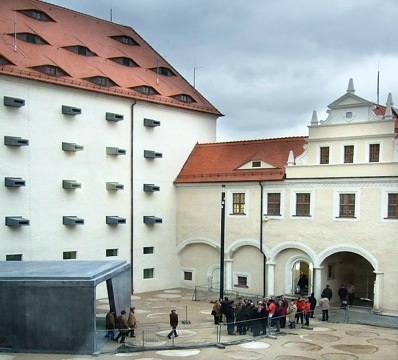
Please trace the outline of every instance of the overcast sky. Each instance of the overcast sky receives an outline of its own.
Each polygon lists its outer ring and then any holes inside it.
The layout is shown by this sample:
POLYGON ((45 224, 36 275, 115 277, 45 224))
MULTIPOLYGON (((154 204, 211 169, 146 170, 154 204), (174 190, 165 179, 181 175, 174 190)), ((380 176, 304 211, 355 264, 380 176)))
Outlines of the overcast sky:
POLYGON ((398 0, 393 0, 48 0, 48 2, 104 19, 110 20, 112 7, 112 21, 132 27, 182 75, 193 85, 195 68, 196 87, 224 116, 218 120, 217 141, 224 141, 306 135, 313 111, 317 110, 319 120, 326 119, 327 105, 346 93, 349 78, 353 78, 357 95, 371 101, 377 102, 377 74, 380 70, 380 104, 385 105, 389 91, 398 105, 398 49, 396 37, 398 33, 398 0))

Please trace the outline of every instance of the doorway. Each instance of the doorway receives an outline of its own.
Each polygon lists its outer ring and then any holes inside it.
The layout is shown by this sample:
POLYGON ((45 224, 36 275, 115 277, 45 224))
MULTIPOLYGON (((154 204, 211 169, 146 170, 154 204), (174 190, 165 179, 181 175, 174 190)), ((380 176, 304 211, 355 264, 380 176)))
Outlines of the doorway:
POLYGON ((306 262, 302 261, 297 261, 293 266, 292 277, 293 275, 293 293, 296 295, 300 295, 307 296, 311 293, 312 289, 312 266, 306 262))

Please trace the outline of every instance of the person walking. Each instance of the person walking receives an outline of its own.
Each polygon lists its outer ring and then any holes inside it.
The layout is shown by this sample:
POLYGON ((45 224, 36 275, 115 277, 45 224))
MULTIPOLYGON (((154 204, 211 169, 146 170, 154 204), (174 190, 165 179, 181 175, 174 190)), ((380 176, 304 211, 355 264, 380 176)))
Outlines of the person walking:
POLYGON ((328 321, 329 317, 328 318, 328 313, 330 306, 330 302, 328 297, 324 294, 322 294, 320 299, 319 302, 320 307, 321 305, 322 313, 322 321, 328 321))
POLYGON ((125 317, 126 311, 124 310, 122 310, 120 315, 118 317, 118 326, 119 332, 117 336, 114 340, 114 341, 118 342, 118 341, 121 336, 121 340, 120 343, 125 343, 125 338, 128 333, 128 325, 125 317))
POLYGON ((174 333, 174 337, 178 337, 178 335, 176 329, 178 325, 178 315, 176 311, 176 310, 173 309, 169 315, 170 323, 170 327, 171 325, 172 329, 168 335, 167 337, 170 339, 171 339, 171 337, 174 333))
POLYGON ((355 292, 355 287, 350 281, 347 286, 348 297, 349 305, 353 305, 353 303, 355 292))
POLYGON ((113 341, 114 340, 115 326, 116 328, 115 319, 115 313, 113 309, 109 309, 111 310, 106 314, 106 328, 107 332, 105 336, 108 338, 113 341))
POLYGON ((135 307, 131 307, 130 310, 129 316, 127 322, 128 326, 130 329, 127 333, 127 337, 129 333, 131 337, 135 337, 135 336, 134 332, 137 327, 137 322, 135 314, 135 307))

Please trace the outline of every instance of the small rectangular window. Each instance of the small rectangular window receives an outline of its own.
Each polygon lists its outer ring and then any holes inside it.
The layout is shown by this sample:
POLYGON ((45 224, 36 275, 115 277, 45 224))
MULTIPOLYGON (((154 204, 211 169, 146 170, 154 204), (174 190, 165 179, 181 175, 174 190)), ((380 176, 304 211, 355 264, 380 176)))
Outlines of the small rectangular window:
POLYGON ((310 193, 297 193, 296 196, 296 216, 310 216, 310 193))
POLYGON ((267 215, 275 215, 279 216, 280 215, 281 199, 281 194, 279 193, 268 193, 267 196, 267 215))
POLYGON ((22 261, 22 254, 12 254, 10 255, 6 255, 6 261, 22 261))
POLYGON ((369 147, 369 162, 379 162, 380 148, 380 144, 370 144, 369 147))
POLYGON ((192 281, 193 277, 193 275, 191 271, 184 271, 184 280, 188 281, 192 281))
POLYGON ((388 218, 391 219, 398 219, 398 194, 396 193, 389 193, 388 196, 388 218))
POLYGON ((349 146, 344 146, 344 163, 353 163, 354 157, 354 146, 352 145, 347 145, 349 146))
POLYGON ((329 147, 320 147, 320 164, 329 164, 329 147))
POLYGON ((241 287, 247 287, 247 276, 237 276, 237 284, 234 286, 241 287))
POLYGON ((355 216, 355 194, 340 194, 340 200, 339 217, 348 218, 354 218, 355 216))
POLYGON ((154 278, 154 268, 148 268, 143 270, 143 278, 145 279, 149 279, 154 278))
POLYGON ((106 249, 106 257, 118 256, 118 249, 106 249))
POLYGON ((328 280, 334 279, 335 275, 335 264, 328 264, 327 266, 328 276, 328 280))
POLYGON ((252 164, 253 169, 255 167, 261 167, 261 162, 259 161, 253 161, 252 164))
POLYGON ((245 193, 234 193, 233 196, 233 214, 244 215, 245 213, 245 193))
POLYGON ((143 254, 153 254, 154 252, 154 247, 143 247, 143 254))
POLYGON ((67 252, 63 252, 63 259, 65 260, 76 259, 77 257, 77 251, 69 251, 67 252))

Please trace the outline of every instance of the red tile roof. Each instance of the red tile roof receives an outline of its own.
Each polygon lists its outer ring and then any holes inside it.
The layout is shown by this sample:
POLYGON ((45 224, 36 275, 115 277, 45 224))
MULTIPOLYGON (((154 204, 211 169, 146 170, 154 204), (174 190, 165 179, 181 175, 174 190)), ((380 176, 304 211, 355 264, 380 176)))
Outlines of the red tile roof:
POLYGON ((1 16, 0 27, 1 38, 0 45, 0 57, 9 60, 10 64, 0 66, 0 74, 15 76, 72 87, 152 102, 214 114, 218 116, 223 115, 198 92, 164 59, 131 28, 100 19, 37 0, 0 0, 0 12, 1 16), (58 66, 70 76, 58 77, 46 75, 32 68, 43 65, 58 66), (14 38, 14 33, 29 33, 38 35, 48 43, 42 45, 30 43, 14 38), (53 21, 41 21, 22 14, 19 10, 33 10, 44 11, 53 21), (118 85, 113 87, 105 87, 94 84, 83 79, 98 76, 107 77, 118 85), (77 45, 86 47, 98 56, 81 56, 64 48, 77 45), (129 88, 143 85, 152 87, 160 94, 151 96, 141 94, 129 88), (140 66, 134 67, 124 66, 108 59, 117 57, 125 57, 130 58, 140 66), (111 37, 124 35, 132 38, 139 44, 134 46, 124 44, 111 37), (149 69, 159 67, 170 68, 176 76, 167 76, 159 74, 149 69), (192 103, 183 103, 171 97, 180 94, 190 95, 196 101, 192 103))
POLYGON ((207 183, 222 182, 253 181, 282 180, 285 176, 285 167, 288 160, 289 153, 292 149, 295 157, 304 152, 303 147, 306 142, 307 137, 291 137, 285 138, 268 139, 204 144, 197 144, 194 148, 174 183, 207 183), (262 161, 274 167, 275 168, 260 168, 238 169, 247 164, 253 161, 262 161))

